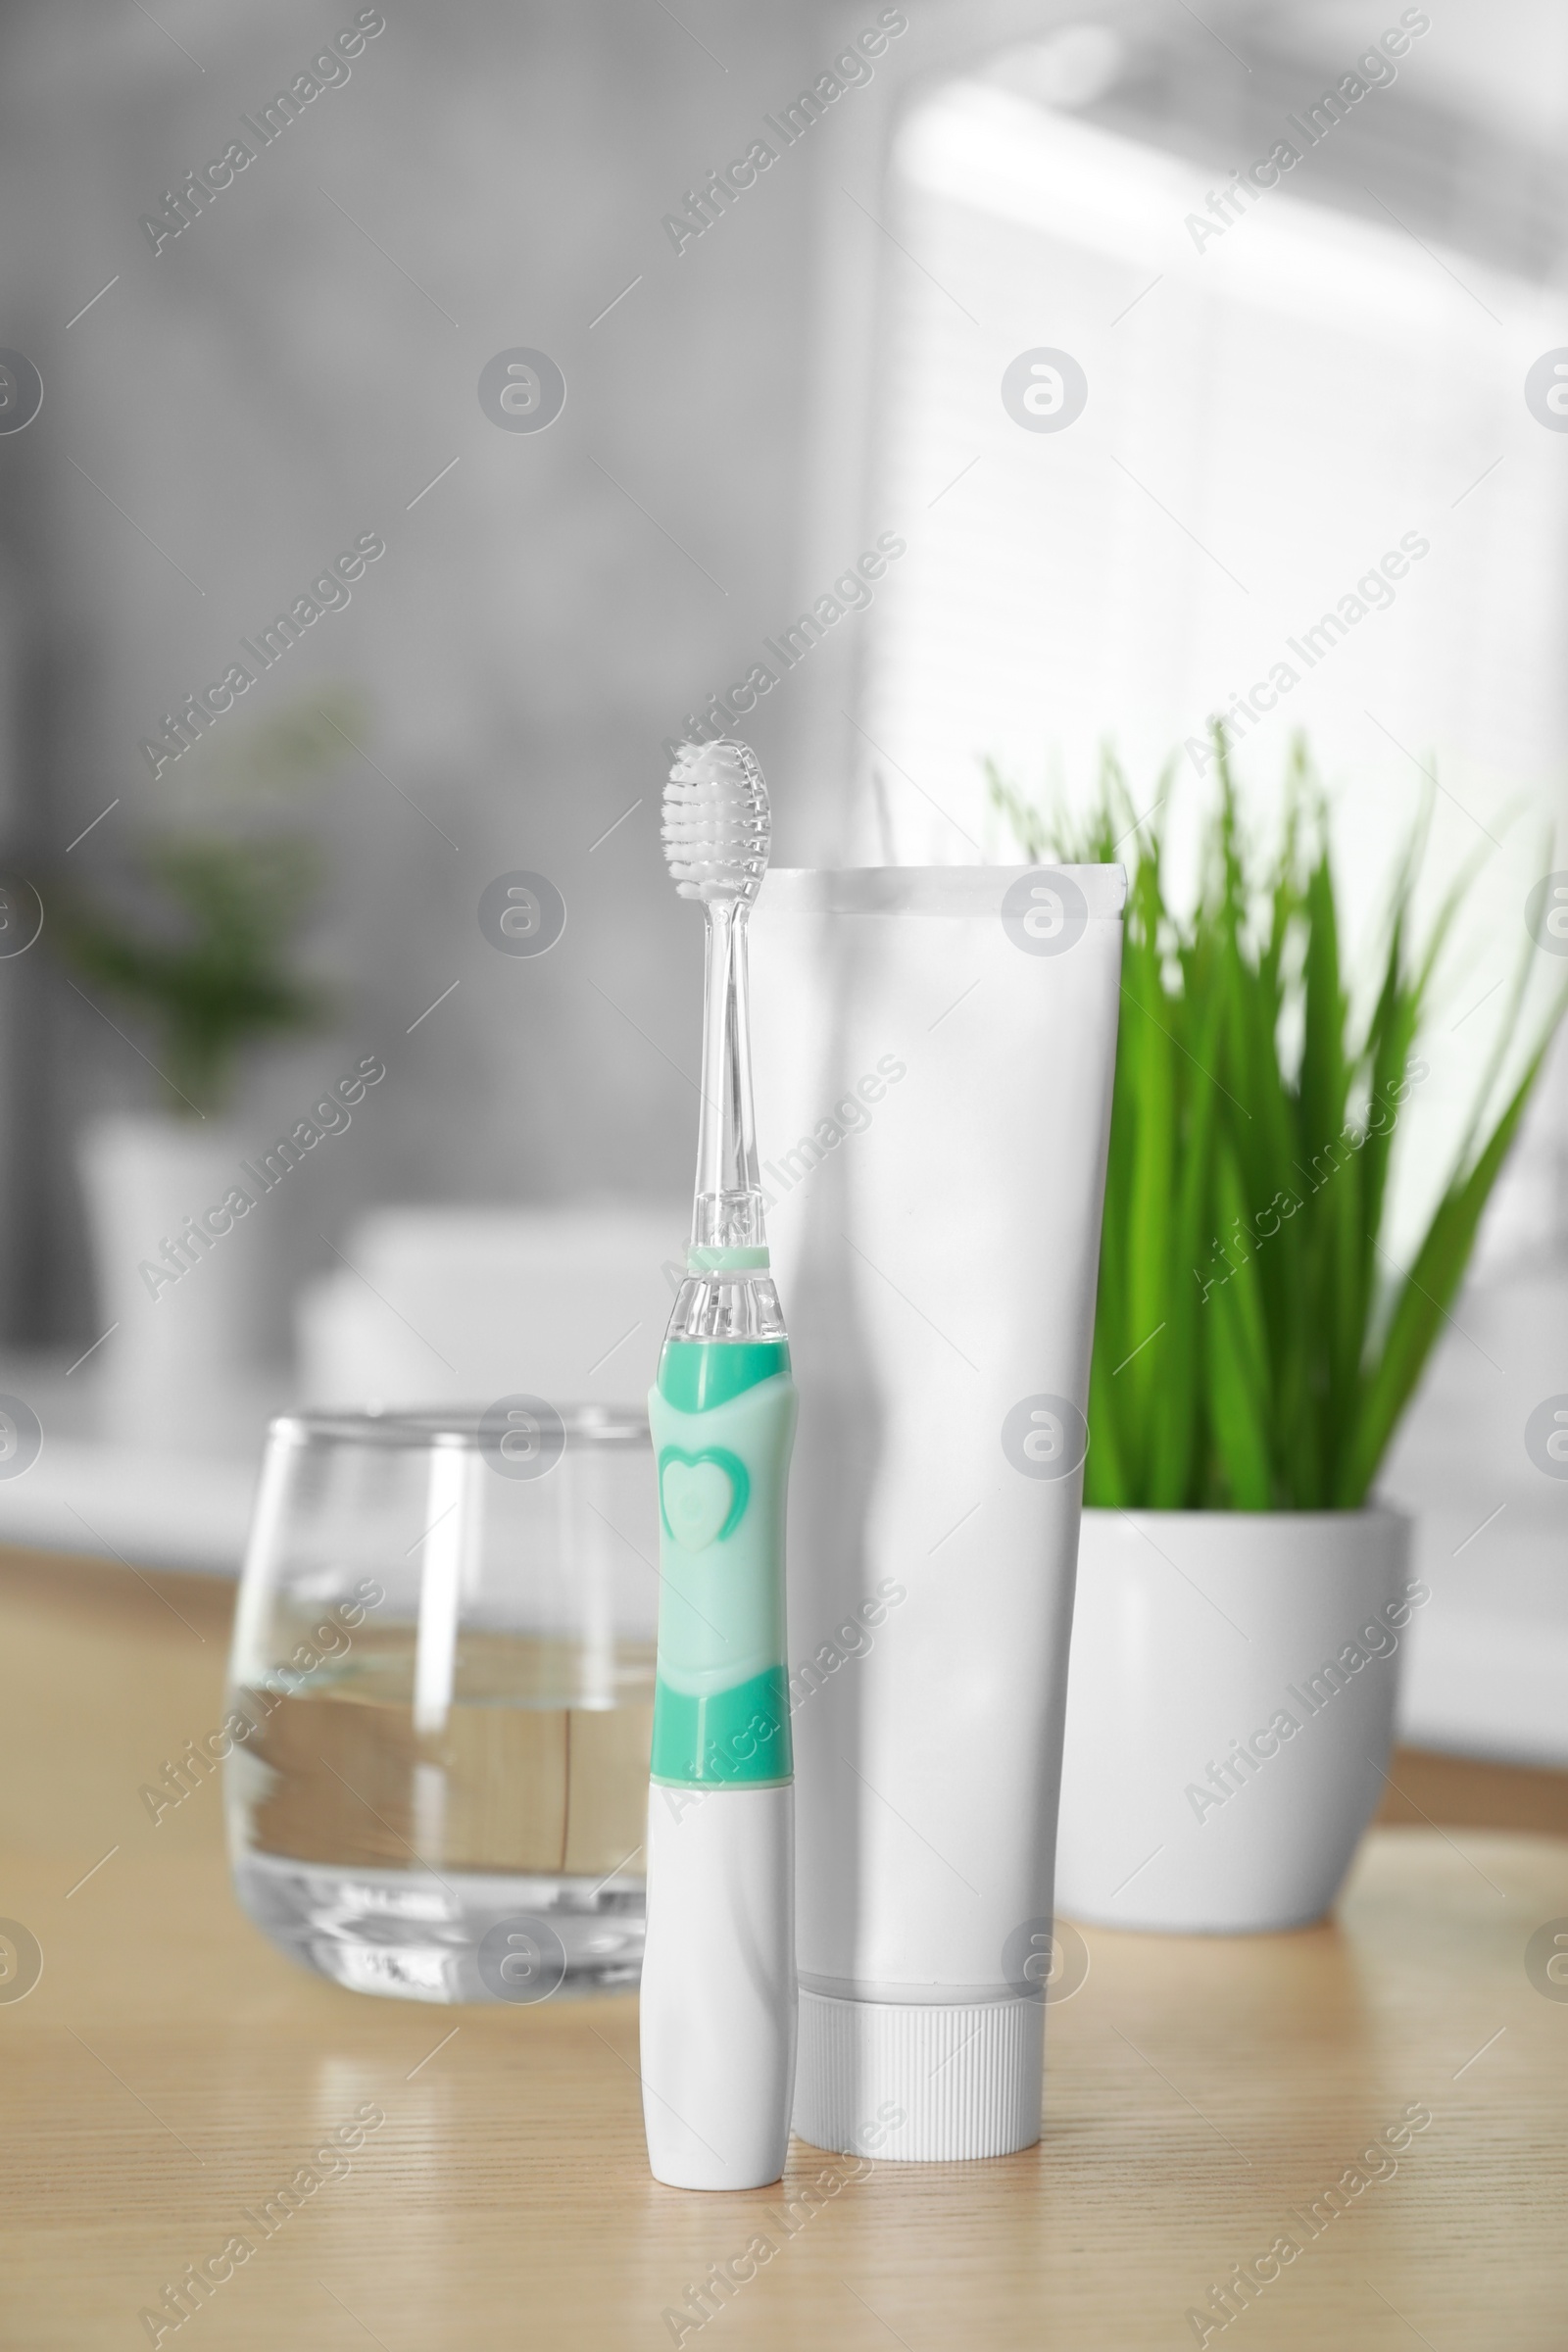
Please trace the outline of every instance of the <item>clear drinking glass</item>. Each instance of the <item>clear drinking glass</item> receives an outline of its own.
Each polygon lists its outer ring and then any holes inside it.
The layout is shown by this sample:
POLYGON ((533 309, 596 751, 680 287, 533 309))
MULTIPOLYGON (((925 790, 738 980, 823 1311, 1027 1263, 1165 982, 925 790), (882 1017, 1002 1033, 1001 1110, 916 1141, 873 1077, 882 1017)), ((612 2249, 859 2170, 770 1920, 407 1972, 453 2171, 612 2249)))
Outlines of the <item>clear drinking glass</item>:
POLYGON ((432 2001, 527 2000, 638 1983, 645 1918, 642 1846, 651 1735, 658 1591, 655 1491, 647 1415, 621 1407, 565 1407, 521 1395, 480 1409, 294 1412, 271 1423, 241 1591, 230 1668, 225 1783, 231 1864, 240 1904, 273 1940, 308 1967, 357 1990, 432 2001))

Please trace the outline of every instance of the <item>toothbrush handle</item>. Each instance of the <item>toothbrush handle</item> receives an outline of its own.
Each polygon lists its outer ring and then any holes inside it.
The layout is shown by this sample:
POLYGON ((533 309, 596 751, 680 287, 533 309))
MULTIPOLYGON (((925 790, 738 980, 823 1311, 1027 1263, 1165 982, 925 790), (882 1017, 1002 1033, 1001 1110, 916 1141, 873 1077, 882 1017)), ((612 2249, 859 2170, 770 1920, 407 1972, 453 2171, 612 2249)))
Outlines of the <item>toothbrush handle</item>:
POLYGON ((648 1918, 641 1993, 642 2077, 648 2152, 654 2176, 674 2186, 710 2189, 760 2187, 780 2178, 787 2144, 795 2056, 793 1798, 784 1594, 785 1494, 797 1401, 785 1342, 744 1344, 669 1341, 649 1404, 659 1482, 661 1592, 647 1844, 648 1918))
POLYGON ((676 2187, 708 2190, 756 2188, 778 2180, 786 2158, 795 2065, 793 1788, 789 1785, 694 1789, 656 1784, 650 1789, 647 1849, 648 1920, 641 1991, 641 2065, 645 2129, 651 2169, 658 2180, 676 2187))

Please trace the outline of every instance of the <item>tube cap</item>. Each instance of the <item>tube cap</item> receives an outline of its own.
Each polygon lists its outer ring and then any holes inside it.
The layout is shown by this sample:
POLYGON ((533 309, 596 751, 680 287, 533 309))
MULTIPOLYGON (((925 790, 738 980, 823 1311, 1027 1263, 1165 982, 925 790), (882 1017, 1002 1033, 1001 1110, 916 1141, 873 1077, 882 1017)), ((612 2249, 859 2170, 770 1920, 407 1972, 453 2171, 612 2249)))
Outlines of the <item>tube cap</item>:
POLYGON ((1041 2137, 1045 2004, 1037 1995, 954 2005, 878 2003, 818 1994, 802 1985, 799 1996, 799 2035, 793 2129, 803 2138, 820 2147, 895 2161, 951 2161, 1009 2154, 1032 2145, 1041 2137))

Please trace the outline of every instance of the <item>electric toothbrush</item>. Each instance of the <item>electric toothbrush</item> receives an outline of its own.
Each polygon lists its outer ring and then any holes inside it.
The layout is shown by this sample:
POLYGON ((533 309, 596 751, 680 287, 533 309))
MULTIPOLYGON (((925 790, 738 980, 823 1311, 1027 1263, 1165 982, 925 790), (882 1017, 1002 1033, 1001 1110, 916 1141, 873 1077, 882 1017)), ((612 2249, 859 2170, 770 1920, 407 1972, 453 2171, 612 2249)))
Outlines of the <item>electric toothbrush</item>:
POLYGON ((726 740, 683 747, 663 792, 664 854, 680 895, 705 905, 707 952, 699 1153, 688 1270, 669 1325, 650 1404, 659 1485, 662 1579, 647 1845, 647 1936, 641 1983, 641 2067, 647 2150, 654 2177, 676 2187, 714 2190, 764 2186, 780 2178, 787 2146, 795 2066, 794 1826, 784 1592, 785 1494, 797 1403, 785 1328, 769 1267, 755 1138, 748 1025, 746 919, 768 863, 770 818, 761 767, 747 745, 726 740))

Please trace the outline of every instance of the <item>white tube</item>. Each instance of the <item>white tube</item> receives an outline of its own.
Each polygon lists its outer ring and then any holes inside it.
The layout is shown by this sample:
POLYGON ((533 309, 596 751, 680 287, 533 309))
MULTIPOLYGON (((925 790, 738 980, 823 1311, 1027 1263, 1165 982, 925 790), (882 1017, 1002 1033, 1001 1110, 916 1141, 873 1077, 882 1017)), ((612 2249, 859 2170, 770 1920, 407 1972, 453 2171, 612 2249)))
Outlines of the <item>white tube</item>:
POLYGON ((1118 1001, 1124 875, 1118 868, 888 868, 841 873, 772 870, 751 920, 759 1148, 801 1402, 789 1524, 789 1649, 797 1784, 797 1941, 801 2001, 795 2130, 816 2144, 918 2161, 1002 2154, 1040 2137, 1044 1993, 1091 1343, 1118 1001))

